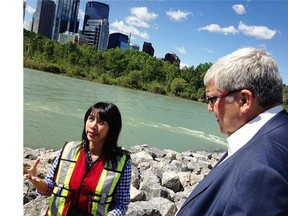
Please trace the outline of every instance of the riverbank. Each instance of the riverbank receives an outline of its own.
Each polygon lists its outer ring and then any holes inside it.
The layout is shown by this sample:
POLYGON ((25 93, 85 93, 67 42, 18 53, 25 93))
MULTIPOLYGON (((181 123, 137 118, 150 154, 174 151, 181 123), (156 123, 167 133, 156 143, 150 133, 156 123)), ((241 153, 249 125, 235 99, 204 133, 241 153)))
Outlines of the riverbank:
MULTIPOLYGON (((223 152, 210 153, 202 151, 192 151, 178 152, 171 150, 163 150, 145 145, 138 145, 130 148, 132 165, 132 177, 130 195, 130 203, 126 215, 129 216, 174 216, 177 211, 182 205, 191 192, 195 187, 210 171, 223 154, 223 152)), ((23 160, 24 166, 31 166, 39 155, 42 159, 38 167, 38 174, 42 179, 46 175, 58 152, 54 150, 44 148, 34 149, 23 147, 23 160)), ((41 212, 48 202, 49 198, 35 195, 35 189, 31 183, 23 177, 23 211, 25 216, 36 216, 41 215, 41 212)))

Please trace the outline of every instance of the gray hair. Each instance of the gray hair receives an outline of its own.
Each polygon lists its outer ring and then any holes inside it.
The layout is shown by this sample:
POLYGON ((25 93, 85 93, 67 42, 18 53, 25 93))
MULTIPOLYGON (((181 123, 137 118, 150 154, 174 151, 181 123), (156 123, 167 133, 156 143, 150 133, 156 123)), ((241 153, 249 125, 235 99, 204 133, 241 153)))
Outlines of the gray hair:
POLYGON ((243 48, 221 58, 211 66, 205 75, 204 80, 205 86, 210 86, 213 81, 215 85, 220 91, 227 92, 240 89, 249 89, 257 99, 260 105, 264 107, 275 104, 282 104, 283 100, 283 82, 276 63, 270 55, 265 51, 253 48, 243 48))

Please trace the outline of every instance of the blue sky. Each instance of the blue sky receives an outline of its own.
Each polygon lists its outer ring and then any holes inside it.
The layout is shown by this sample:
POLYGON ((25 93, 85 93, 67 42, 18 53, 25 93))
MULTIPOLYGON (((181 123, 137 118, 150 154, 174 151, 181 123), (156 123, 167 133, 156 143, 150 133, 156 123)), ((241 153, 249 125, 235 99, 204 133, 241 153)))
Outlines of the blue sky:
MULTIPOLYGON (((219 58, 241 47, 250 46, 265 49, 271 53, 277 61, 284 83, 288 84, 288 62, 287 58, 288 48, 288 1, 258 1, 254 0, 244 1, 211 1, 201 0, 197 1, 179 0, 172 1, 166 0, 128 1, 120 0, 101 1, 110 5, 110 11, 109 20, 112 33, 117 31, 132 35, 131 41, 137 44, 142 48, 144 41, 151 42, 155 50, 155 56, 161 58, 168 52, 175 52, 180 58, 182 64, 192 65, 196 66, 201 63, 214 62, 219 58)), ((23 33, 22 26, 31 23, 32 13, 36 8, 37 0, 26 0, 27 4, 24 23, 23 22, 23 0, 3 0, 0 15, 2 32, 0 36, 1 42, 1 58, 2 76, 0 88, 2 102, 0 108, 1 122, 4 147, 10 151, 13 145, 13 157, 11 161, 11 154, 3 154, 0 161, 3 165, 9 161, 9 166, 3 166, 2 173, 9 173, 14 170, 13 178, 1 178, 0 183, 4 185, 13 185, 13 187, 5 187, 7 198, 15 201, 15 194, 22 190, 22 181, 23 177, 21 172, 23 164, 23 87, 23 33)), ((9 211, 13 208, 15 216, 22 214, 23 204, 23 196, 16 196, 18 201, 3 206, 5 210, 9 211)), ((86 1, 81 0, 79 17, 82 23, 86 1)))
MULTIPOLYGON (((103 0, 102 2, 110 5, 109 21, 110 29, 110 33, 119 32, 129 35, 131 34, 131 42, 138 44, 141 50, 144 42, 150 42, 155 50, 154 56, 162 58, 169 52, 175 53, 181 59, 181 66, 196 66, 202 63, 209 62, 213 63, 219 58, 239 48, 244 47, 251 46, 264 49, 271 53, 278 64, 284 83, 288 84, 288 62, 287 58, 288 46, 288 1, 258 1, 254 0, 244 1, 209 1, 205 0, 199 1, 177 0, 150 0, 145 1, 135 0, 131 1, 121 0, 115 0, 111 1, 103 0)), ((26 7, 24 27, 28 28, 32 18, 32 14, 36 8, 37 0, 26 0, 26 7)), ((79 15, 81 30, 87 0, 81 0, 79 15)))

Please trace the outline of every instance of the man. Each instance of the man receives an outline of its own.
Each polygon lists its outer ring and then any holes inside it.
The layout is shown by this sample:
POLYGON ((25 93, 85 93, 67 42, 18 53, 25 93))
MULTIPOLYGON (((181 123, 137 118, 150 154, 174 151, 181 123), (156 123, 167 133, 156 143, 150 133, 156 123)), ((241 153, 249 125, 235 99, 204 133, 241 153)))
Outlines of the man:
POLYGON ((221 132, 228 135, 228 150, 211 171, 192 192, 178 212, 176 216, 187 216, 240 215, 263 216, 288 215, 288 115, 281 105, 283 101, 283 84, 276 63, 266 52, 252 48, 242 48, 220 59, 210 67, 204 78, 208 105, 208 110, 215 113, 216 120, 219 124, 221 132))

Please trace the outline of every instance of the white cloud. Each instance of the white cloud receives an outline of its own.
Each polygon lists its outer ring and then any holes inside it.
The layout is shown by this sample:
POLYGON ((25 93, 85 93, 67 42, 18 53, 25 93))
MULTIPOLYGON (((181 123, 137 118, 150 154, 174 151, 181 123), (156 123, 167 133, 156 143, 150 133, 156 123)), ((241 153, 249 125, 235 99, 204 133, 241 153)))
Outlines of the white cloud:
POLYGON ((241 22, 240 22, 238 26, 238 29, 233 26, 226 27, 222 27, 217 24, 212 24, 202 27, 198 28, 198 31, 208 31, 214 33, 218 33, 226 35, 234 35, 238 33, 241 33, 247 36, 255 37, 257 39, 268 40, 272 39, 275 35, 276 34, 276 30, 272 30, 265 26, 249 26, 241 22))
POLYGON ((30 30, 30 24, 28 22, 24 21, 23 26, 26 30, 30 30))
POLYGON ((150 27, 148 23, 142 20, 137 17, 130 16, 126 18, 126 23, 130 25, 135 26, 146 28, 149 28, 150 27))
POLYGON ((187 53, 186 49, 182 46, 183 47, 176 47, 176 48, 179 52, 183 54, 187 54, 187 53))
POLYGON ((26 12, 32 15, 33 15, 33 13, 37 10, 28 5, 26 8, 26 12))
POLYGON ((245 7, 241 4, 236 4, 232 6, 232 8, 238 15, 242 15, 246 13, 245 7))
POLYGON ((134 26, 128 25, 125 24, 124 21, 116 21, 111 24, 111 32, 117 32, 115 31, 122 32, 124 34, 128 35, 133 34, 131 35, 142 37, 140 38, 148 39, 150 38, 147 32, 146 31, 142 32, 141 32, 136 28, 134 26))
POLYGON ((239 31, 245 35, 254 37, 258 39, 268 40, 273 38, 276 33, 276 30, 270 30, 268 27, 264 26, 250 26, 243 24, 245 23, 240 22, 238 27, 239 31))
POLYGON ((133 17, 137 17, 138 19, 143 21, 147 21, 147 22, 158 18, 158 15, 153 12, 149 12, 147 8, 148 7, 133 7, 135 8, 131 8, 130 11, 133 17))
POLYGON ((180 62, 180 69, 189 68, 191 66, 189 64, 180 62))
POLYGON ((210 54, 211 54, 216 52, 208 48, 202 47, 204 48, 201 48, 203 51, 210 54))
POLYGON ((135 7, 130 9, 131 16, 128 16, 125 21, 129 25, 145 28, 149 28, 150 26, 148 22, 149 22, 158 18, 158 15, 153 12, 149 12, 147 8, 148 7, 135 7))
POLYGON ((79 8, 78 17, 80 20, 84 20, 85 12, 80 9, 79 8))
POLYGON ((191 14, 190 12, 186 12, 178 10, 177 11, 173 10, 170 9, 170 10, 166 12, 166 14, 169 18, 171 20, 179 22, 187 19, 187 17, 191 14))
POLYGON ((267 50, 267 45, 264 43, 263 43, 259 45, 260 48, 264 50, 267 50))
POLYGON ((217 24, 212 24, 202 27, 198 28, 198 31, 203 31, 205 30, 210 32, 223 34, 226 35, 230 34, 234 34, 238 33, 238 30, 233 26, 226 27, 222 27, 217 24))
POLYGON ((147 40, 148 39, 150 38, 149 34, 145 31, 141 31, 136 28, 137 27, 146 28, 150 28, 150 26, 149 22, 158 18, 158 16, 156 13, 148 11, 147 7, 135 7, 130 9, 130 11, 131 15, 126 18, 125 21, 117 21, 113 22, 110 26, 110 32, 114 32, 119 31, 125 34, 130 35, 137 36, 147 40))

